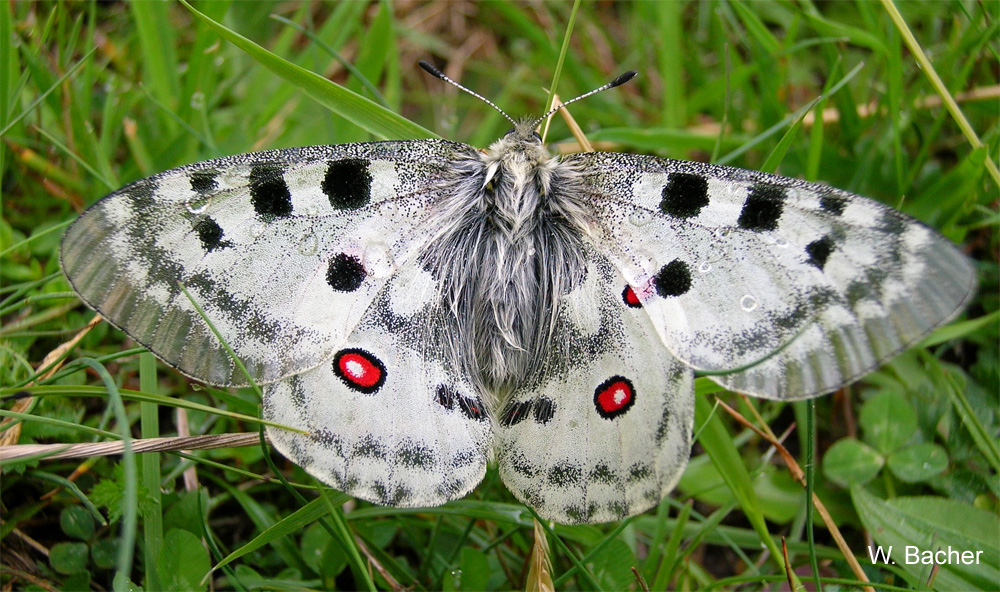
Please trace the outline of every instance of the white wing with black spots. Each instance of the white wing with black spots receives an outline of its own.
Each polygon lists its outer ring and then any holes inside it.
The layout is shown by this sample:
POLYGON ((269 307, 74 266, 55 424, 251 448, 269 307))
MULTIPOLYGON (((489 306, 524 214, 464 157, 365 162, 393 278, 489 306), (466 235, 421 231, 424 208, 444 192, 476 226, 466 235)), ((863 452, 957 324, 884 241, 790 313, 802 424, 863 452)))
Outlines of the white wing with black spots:
POLYGON ((646 314, 626 300, 628 288, 622 276, 604 257, 588 252, 584 281, 561 301, 550 352, 545 361, 542 376, 513 392, 498 416, 496 451, 501 478, 518 499, 537 510, 542 517, 564 523, 604 522, 624 518, 655 506, 679 479, 688 460, 693 419, 693 372, 666 351, 646 314))
POLYGON ((428 238, 420 225, 430 202, 437 198, 454 158, 471 153, 470 147, 441 141, 415 141, 283 149, 212 160, 164 172, 121 189, 95 204, 72 225, 63 239, 62 266, 73 287, 89 305, 164 360, 190 376, 218 385, 246 385, 246 381, 179 286, 183 284, 258 382, 268 383, 318 365, 343 341, 394 270, 414 257, 428 238))
POLYGON ((485 404, 468 379, 451 371, 435 345, 438 288, 431 276, 417 265, 405 266, 379 293, 357 327, 328 361, 313 369, 265 388, 263 418, 309 432, 306 436, 288 430, 268 428, 268 436, 279 451, 315 477, 351 495, 380 504, 401 507, 435 506, 468 494, 485 475, 491 425, 485 404))
POLYGON ((859 377, 957 315, 974 295, 977 277, 969 261, 953 244, 914 220, 882 204, 830 187, 740 169, 613 153, 595 153, 570 156, 565 162, 580 169, 601 230, 599 243, 625 275, 671 353, 697 370, 730 373, 713 378, 732 388, 771 398, 788 399, 812 396, 833 390, 859 377))

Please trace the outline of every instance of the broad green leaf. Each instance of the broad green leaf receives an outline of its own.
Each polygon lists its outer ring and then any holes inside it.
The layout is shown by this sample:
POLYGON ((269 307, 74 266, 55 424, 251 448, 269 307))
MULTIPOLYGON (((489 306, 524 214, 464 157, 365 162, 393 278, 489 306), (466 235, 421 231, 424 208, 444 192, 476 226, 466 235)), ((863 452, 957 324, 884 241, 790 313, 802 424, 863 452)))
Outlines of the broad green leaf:
POLYGON ((875 477, 882 468, 884 461, 883 457, 876 451, 862 442, 852 438, 844 438, 834 443, 823 456, 822 463, 823 474, 831 481, 843 486, 866 483, 875 477))
POLYGON ((95 535, 95 526, 93 516, 84 508, 77 505, 67 506, 60 514, 60 524, 61 528, 66 535, 70 537, 85 541, 89 540, 95 535))
POLYGON ((631 567, 636 565, 637 561, 633 552, 620 537, 609 542, 602 550, 587 561, 586 566, 605 590, 625 590, 636 581, 631 571, 631 567))
POLYGON ((933 588, 939 590, 995 590, 1000 582, 1000 516, 954 500, 936 497, 902 497, 887 501, 877 498, 861 487, 854 487, 851 492, 860 518, 877 543, 885 549, 892 545, 892 559, 911 577, 910 584, 923 587, 936 567, 922 562, 926 557, 921 553, 945 551, 937 556, 939 563, 933 576, 933 588), (975 563, 963 564, 961 555, 964 551, 979 559, 975 563), (959 555, 948 555, 947 551, 957 551, 959 555))
POLYGON ((88 560, 88 548, 85 543, 77 542, 60 542, 52 546, 49 551, 49 563, 56 572, 63 574, 72 574, 86 571, 88 560))
POLYGON ((167 590, 188 590, 193 591, 206 590, 207 584, 202 582, 211 569, 211 563, 206 549, 202 544, 200 539, 189 531, 180 529, 172 529, 166 532, 157 562, 160 580, 167 590))
POLYGON ((486 555, 475 549, 468 547, 462 547, 459 558, 458 569, 445 574, 441 582, 443 590, 462 591, 486 590, 488 579, 491 572, 486 555))
POLYGON ((902 481, 913 483, 927 480, 944 472, 948 465, 948 454, 940 445, 925 442, 907 446, 895 451, 888 457, 887 462, 889 469, 902 481))
POLYGON ((303 561, 320 576, 331 582, 347 565, 347 557, 342 547, 319 522, 311 524, 305 531, 300 542, 303 561))
POLYGON ((102 539, 94 542, 90 548, 91 558, 96 566, 101 569, 110 569, 114 567, 119 551, 119 539, 115 538, 111 539, 102 539))
POLYGON ((910 403, 900 393, 892 391, 886 391, 878 394, 865 402, 860 411, 859 422, 862 428, 864 440, 883 454, 888 454, 907 443, 917 430, 917 423, 916 414, 910 403))

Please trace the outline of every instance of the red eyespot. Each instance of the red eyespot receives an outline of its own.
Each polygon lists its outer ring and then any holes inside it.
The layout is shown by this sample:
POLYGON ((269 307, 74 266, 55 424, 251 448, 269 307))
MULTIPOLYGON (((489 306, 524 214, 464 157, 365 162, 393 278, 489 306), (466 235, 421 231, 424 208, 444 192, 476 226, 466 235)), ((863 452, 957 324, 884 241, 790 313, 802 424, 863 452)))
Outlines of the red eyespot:
POLYGON ((626 306, 633 308, 641 308, 642 304, 641 302, 633 290, 631 286, 626 285, 623 291, 622 295, 622 299, 626 306))
POLYGON ((627 412, 635 402, 635 391, 632 382, 622 376, 613 376, 596 387, 594 400, 597 411, 604 419, 613 419, 627 412))
POLYGON ((369 352, 359 349, 345 349, 337 353, 334 358, 333 365, 334 373, 351 389, 367 394, 371 394, 377 391, 384 383, 386 375, 386 369, 383 363, 369 352))

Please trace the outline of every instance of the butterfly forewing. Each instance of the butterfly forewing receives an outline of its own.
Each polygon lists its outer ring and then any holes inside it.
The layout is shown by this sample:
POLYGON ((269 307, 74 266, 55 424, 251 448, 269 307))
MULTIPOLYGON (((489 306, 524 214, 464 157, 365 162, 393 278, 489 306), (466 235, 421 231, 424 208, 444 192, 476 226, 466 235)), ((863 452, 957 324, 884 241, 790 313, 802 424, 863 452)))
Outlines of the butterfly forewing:
POLYGON ((426 239, 419 226, 457 151, 470 148, 442 141, 376 143, 277 150, 212 160, 161 173, 111 194, 84 213, 71 227, 63 240, 62 265, 71 283, 86 302, 143 345, 186 374, 216 385, 248 383, 180 287, 184 286, 258 382, 271 382, 318 365, 344 340, 396 267, 412 258, 426 239))
POLYGON ((699 370, 730 373, 716 379, 731 387, 765 397, 786 399, 812 396, 833 390, 859 377, 961 312, 975 291, 976 278, 970 262, 954 245, 916 221, 871 200, 824 186, 746 170, 614 153, 592 153, 569 157, 581 169, 604 233, 602 244, 636 291, 668 349, 681 360, 699 370))

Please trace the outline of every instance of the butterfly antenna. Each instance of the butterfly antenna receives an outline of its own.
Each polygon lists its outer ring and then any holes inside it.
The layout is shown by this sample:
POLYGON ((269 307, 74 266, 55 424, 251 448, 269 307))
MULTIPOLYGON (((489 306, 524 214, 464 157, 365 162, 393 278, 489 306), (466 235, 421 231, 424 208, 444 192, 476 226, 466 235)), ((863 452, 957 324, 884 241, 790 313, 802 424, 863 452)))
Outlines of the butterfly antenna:
POLYGON ((509 121, 516 126, 516 122, 507 114, 495 104, 486 98, 474 92, 451 79, 433 65, 426 61, 420 60, 418 65, 431 75, 444 81, 473 96, 484 102, 493 108, 509 121))
POLYGON ((598 88, 576 97, 553 108, 548 112, 534 121, 530 126, 534 128, 547 118, 561 109, 573 103, 593 95, 621 85, 629 81, 637 75, 637 71, 629 71, 620 75, 612 81, 598 88))

